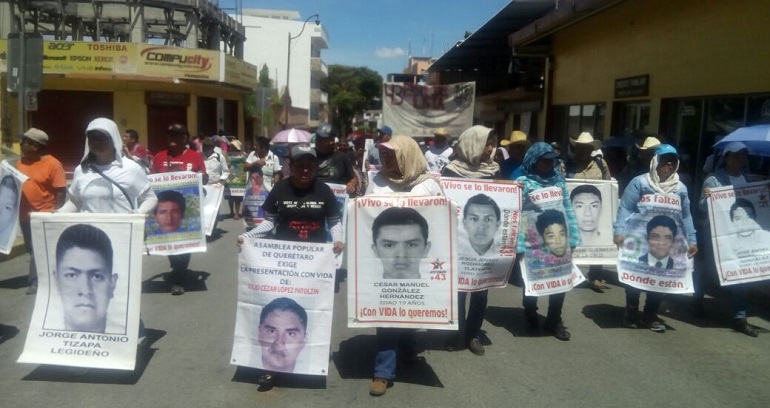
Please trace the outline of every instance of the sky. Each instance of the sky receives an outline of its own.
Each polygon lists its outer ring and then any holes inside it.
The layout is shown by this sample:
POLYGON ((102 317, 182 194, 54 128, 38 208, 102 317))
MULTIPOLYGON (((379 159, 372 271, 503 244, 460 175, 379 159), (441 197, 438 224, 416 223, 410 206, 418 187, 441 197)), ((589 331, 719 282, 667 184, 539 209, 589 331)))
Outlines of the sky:
MULTIPOLYGON (((329 36, 329 48, 322 51, 321 57, 327 65, 336 64, 370 68, 384 77, 389 73, 400 73, 407 65, 411 45, 411 55, 418 57, 440 57, 442 53, 457 42, 462 40, 466 31, 474 32, 501 10, 511 0, 293 0, 242 0, 242 8, 247 9, 291 10, 299 12, 303 20, 314 14, 319 14, 321 23, 329 36)), ((218 0, 221 9, 233 8, 236 0, 218 0)))

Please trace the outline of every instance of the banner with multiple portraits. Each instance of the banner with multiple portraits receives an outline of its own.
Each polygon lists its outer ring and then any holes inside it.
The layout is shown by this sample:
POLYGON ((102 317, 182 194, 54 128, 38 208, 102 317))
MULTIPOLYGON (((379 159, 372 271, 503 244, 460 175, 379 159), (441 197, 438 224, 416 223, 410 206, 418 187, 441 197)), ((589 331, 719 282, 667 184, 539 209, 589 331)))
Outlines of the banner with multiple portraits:
POLYGON ((525 206, 522 213, 520 226, 521 232, 524 236, 525 247, 524 256, 520 263, 522 276, 525 288, 525 296, 540 296, 566 292, 585 280, 583 276, 573 263, 570 245, 569 226, 563 202, 563 190, 558 187, 548 187, 528 192, 528 200, 531 205, 525 206))
POLYGON ((200 252, 206 252, 206 246, 202 206, 202 174, 182 171, 165 173, 151 174, 147 176, 158 198, 158 203, 152 214, 146 221, 146 252, 151 255, 167 255, 200 252))
POLYGON ((457 206, 446 197, 434 196, 390 195, 386 196, 366 196, 352 200, 348 207, 348 327, 388 327, 457 330, 458 255, 457 250, 457 206))
POLYGON ((205 236, 211 236, 212 233, 216 225, 219 212, 224 193, 225 186, 221 184, 202 185, 203 196, 202 205, 202 211, 204 230, 205 236))
POLYGON ((459 291, 475 291, 506 286, 515 259, 521 204, 521 190, 518 185, 511 181, 482 180, 455 178, 441 178, 441 184, 446 196, 458 205, 458 230, 457 234, 459 287, 459 291))
POLYGON ((263 369, 267 371, 319 375, 327 375, 330 349, 335 279, 334 255, 331 244, 324 244, 245 238, 238 260, 238 298, 231 364, 263 369))
POLYGON ((728 186, 712 189, 707 202, 714 256, 720 283, 723 286, 770 279, 770 182, 764 181, 744 185, 740 187, 728 186))
POLYGON ((22 185, 28 178, 4 160, 0 162, 0 253, 5 254, 9 254, 12 248, 18 233, 19 225, 19 214, 20 202, 22 194, 22 185))
POLYGON ((230 176, 227 183, 230 190, 230 195, 234 197, 243 197, 248 187, 247 176, 248 178, 248 173, 245 169, 245 163, 246 157, 241 154, 228 156, 230 167, 230 176))
POLYGON ((655 292, 681 294, 693 292, 692 267, 692 260, 687 257, 688 245, 682 219, 681 199, 676 194, 649 194, 642 196, 638 204, 639 212, 631 215, 628 219, 620 221, 625 223, 625 232, 623 245, 618 259, 618 273, 620 282, 642 290, 655 292))
POLYGON ((618 257, 618 250, 613 241, 613 221, 616 217, 618 205, 618 185, 616 180, 601 180, 567 179, 567 188, 570 195, 570 199, 581 235, 582 242, 572 254, 573 262, 577 265, 616 265, 618 257))
POLYGON ((143 214, 100 214, 98 218, 91 214, 31 213, 31 231, 38 276, 38 290, 28 334, 19 362, 28 363, 131 370, 135 367, 139 322, 142 270, 142 254, 145 218, 143 214))

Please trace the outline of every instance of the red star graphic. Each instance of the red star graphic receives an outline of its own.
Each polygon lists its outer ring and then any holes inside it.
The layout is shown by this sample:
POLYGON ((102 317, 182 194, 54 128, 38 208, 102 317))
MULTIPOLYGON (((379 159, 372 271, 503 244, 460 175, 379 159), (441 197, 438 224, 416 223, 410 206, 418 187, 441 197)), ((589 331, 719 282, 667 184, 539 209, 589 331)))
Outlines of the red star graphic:
POLYGON ((443 265, 445 262, 440 261, 437 257, 436 261, 431 262, 432 266, 433 266, 433 270, 442 269, 443 269, 443 265))

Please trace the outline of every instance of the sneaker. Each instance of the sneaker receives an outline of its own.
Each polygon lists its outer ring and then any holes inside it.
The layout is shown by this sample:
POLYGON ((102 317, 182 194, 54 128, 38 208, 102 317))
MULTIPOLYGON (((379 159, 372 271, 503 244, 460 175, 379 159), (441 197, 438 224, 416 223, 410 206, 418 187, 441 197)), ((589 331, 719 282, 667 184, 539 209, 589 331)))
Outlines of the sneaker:
POLYGON ((546 322, 544 328, 547 332, 551 334, 556 338, 563 341, 569 341, 571 337, 570 332, 566 330, 566 327, 564 326, 562 321, 558 321, 554 323, 546 322))
POLYGON ((373 396, 380 396, 385 394, 389 385, 389 381, 385 379, 379 378, 374 378, 371 383, 369 393, 373 396))
POLYGON ((177 296, 181 295, 185 293, 184 287, 182 285, 178 284, 174 284, 171 289, 171 293, 173 296, 177 296))
POLYGON ((272 389, 274 385, 275 381, 275 376, 271 374, 261 374, 257 379, 257 383, 259 387, 259 391, 266 391, 272 389))
POLYGON ((734 319, 731 326, 734 331, 745 334, 752 337, 758 337, 758 333, 752 325, 748 324, 746 318, 740 318, 734 319))
POLYGON ((625 327, 635 329, 639 327, 639 313, 638 309, 626 307, 623 319, 623 323, 625 327))
POLYGON ((661 322, 657 316, 653 316, 649 317, 645 317, 643 324, 648 327, 652 331, 658 333, 665 333, 667 327, 661 322))
POLYGON ((476 355, 481 356, 485 354, 485 349, 481 342, 479 338, 472 338, 468 344, 468 347, 471 352, 476 355))
POLYGON ((37 284, 31 284, 27 289, 25 293, 27 295, 35 295, 37 292, 38 288, 37 284))

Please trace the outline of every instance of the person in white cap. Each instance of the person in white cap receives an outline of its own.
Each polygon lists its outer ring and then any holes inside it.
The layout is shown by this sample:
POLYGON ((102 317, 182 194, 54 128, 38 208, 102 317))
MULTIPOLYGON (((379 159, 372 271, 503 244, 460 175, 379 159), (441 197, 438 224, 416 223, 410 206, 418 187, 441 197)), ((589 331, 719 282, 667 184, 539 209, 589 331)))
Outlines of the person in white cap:
MULTIPOLYGON (((722 186, 732 186, 739 187, 748 183, 747 174, 748 155, 752 152, 743 142, 732 142, 725 147, 715 172, 704 181, 702 193, 699 202, 699 208, 706 223, 706 229, 708 229, 708 215, 707 202, 711 194, 712 189, 722 186)), ((733 312, 733 319, 731 327, 736 331, 752 337, 758 337, 758 331, 747 322, 748 288, 747 284, 729 285, 732 300, 733 312)), ((693 312, 698 316, 705 316, 703 301, 707 282, 712 275, 716 273, 713 262, 713 249, 710 240, 706 240, 709 244, 705 245, 706 250, 702 258, 703 262, 702 267, 696 267, 694 276, 695 292, 693 298, 693 312)), ((731 213, 731 219, 735 221, 739 212, 745 217, 755 219, 755 210, 748 200, 743 206, 737 206, 731 213)), ((762 241, 761 244, 766 244, 766 240, 752 236, 751 240, 762 241)), ((740 197, 735 204, 739 204, 740 197)), ((738 248, 742 245, 733 245, 738 248)))
MULTIPOLYGON (((595 140, 589 132, 582 132, 576 140, 570 139, 570 144, 573 150, 573 156, 567 163, 567 177, 575 179, 596 180, 609 180, 611 176, 607 164, 600 154, 601 140, 595 140), (599 154, 594 155, 598 150, 599 154)), ((591 289, 598 293, 602 293, 604 289, 609 289, 608 285, 601 279, 602 269, 601 265, 590 265, 588 273, 588 281, 591 289)), ((585 198, 586 193, 574 196, 573 206, 579 221, 583 219, 593 208, 585 198)), ((579 223, 584 244, 592 240, 590 235, 585 230, 584 223, 579 223)), ((601 196, 598 201, 601 203, 601 196)))
POLYGON ((26 248, 31 258, 29 269, 29 286, 26 293, 31 295, 37 293, 37 276, 31 237, 30 212, 51 212, 59 208, 65 203, 66 195, 66 174, 60 161, 46 153, 49 138, 45 131, 31 127, 21 137, 20 144, 21 156, 15 167, 29 178, 22 186, 22 195, 20 203, 19 221, 26 248))

